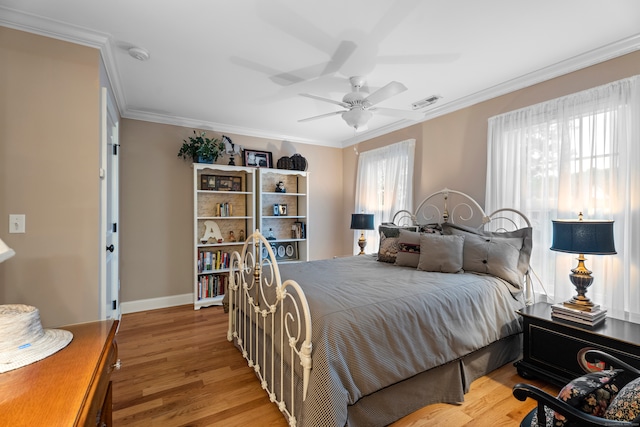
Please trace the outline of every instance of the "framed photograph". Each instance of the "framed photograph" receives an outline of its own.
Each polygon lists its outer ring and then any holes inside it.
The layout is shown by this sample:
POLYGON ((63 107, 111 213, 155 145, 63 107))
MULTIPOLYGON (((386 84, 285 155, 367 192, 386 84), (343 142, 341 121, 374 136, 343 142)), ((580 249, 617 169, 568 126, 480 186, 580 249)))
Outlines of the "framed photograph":
MULTIPOLYGON (((285 243, 271 243, 270 245, 273 252, 277 260, 298 260, 298 248, 296 242, 287 242, 285 243)), ((261 258, 263 259, 268 257, 268 252, 265 246, 263 246, 261 252, 261 258)))
POLYGON ((201 190, 228 191, 241 191, 242 185, 242 178, 238 176, 205 175, 201 175, 201 190))
POLYGON ((285 243, 277 243, 274 252, 277 260, 294 260, 298 259, 297 242, 287 242, 285 243))
POLYGON ((287 214, 287 205, 285 204, 274 204, 273 207, 273 216, 286 216, 287 214))
POLYGON ((243 154, 244 166, 248 166, 269 168, 273 168, 272 153, 266 151, 248 150, 243 150, 243 154))
POLYGON ((215 190, 216 184, 216 176, 214 175, 206 175, 204 174, 200 176, 201 180, 200 189, 203 190, 215 190))

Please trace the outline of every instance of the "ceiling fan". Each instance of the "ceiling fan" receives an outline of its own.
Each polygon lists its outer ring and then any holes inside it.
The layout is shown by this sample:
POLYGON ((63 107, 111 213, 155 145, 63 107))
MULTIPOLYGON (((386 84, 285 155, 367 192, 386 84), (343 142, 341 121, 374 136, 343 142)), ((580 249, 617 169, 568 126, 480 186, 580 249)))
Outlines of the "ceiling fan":
POLYGON ((341 114, 346 123, 357 131, 366 130, 368 121, 370 120, 374 112, 385 115, 407 119, 418 120, 425 116, 422 112, 377 107, 376 105, 383 101, 407 90, 406 86, 396 81, 391 82, 369 95, 360 90, 365 84, 364 78, 360 76, 349 77, 352 90, 343 97, 342 102, 312 94, 302 93, 300 95, 310 98, 335 104, 345 108, 345 110, 336 111, 299 120, 299 122, 304 122, 341 114))

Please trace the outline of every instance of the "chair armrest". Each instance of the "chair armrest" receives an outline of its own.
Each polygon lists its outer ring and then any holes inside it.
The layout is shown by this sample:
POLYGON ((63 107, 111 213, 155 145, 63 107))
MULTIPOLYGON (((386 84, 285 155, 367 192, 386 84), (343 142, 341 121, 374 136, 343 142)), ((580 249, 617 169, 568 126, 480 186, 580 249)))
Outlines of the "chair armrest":
POLYGON ((635 376, 635 377, 640 376, 640 370, 609 354, 599 350, 591 349, 581 349, 578 353, 577 357, 579 365, 586 372, 594 371, 587 366, 588 360, 594 361, 596 358, 601 361, 607 363, 609 367, 616 369, 622 369, 626 372, 635 376))
POLYGON ((561 414, 569 420, 579 422, 579 426, 590 427, 636 427, 640 424, 633 422, 610 420, 593 416, 585 413, 569 405, 563 401, 555 397, 532 385, 519 383, 513 387, 513 394, 519 401, 524 401, 528 398, 532 398, 538 402, 538 415, 543 405, 548 407, 561 414))

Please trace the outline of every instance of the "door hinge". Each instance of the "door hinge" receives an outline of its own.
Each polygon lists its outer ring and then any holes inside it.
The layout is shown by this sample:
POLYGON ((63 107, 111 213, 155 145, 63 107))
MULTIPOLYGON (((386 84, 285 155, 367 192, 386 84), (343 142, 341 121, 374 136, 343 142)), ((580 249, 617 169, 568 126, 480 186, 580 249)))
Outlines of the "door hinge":
POLYGON ((117 232, 117 223, 113 223, 112 226, 112 232, 115 233, 117 232))
POLYGON ((112 309, 115 310, 116 310, 117 306, 117 302, 118 301, 114 300, 112 302, 112 309))
POLYGON ((118 150, 119 144, 113 144, 113 155, 117 155, 118 154, 118 150))

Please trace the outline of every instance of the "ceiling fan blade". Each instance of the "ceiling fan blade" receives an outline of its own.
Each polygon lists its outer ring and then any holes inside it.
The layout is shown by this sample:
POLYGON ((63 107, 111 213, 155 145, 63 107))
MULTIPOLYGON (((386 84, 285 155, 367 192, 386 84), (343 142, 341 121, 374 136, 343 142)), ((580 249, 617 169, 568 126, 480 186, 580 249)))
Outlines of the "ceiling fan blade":
POLYGON ((358 46, 350 41, 342 41, 337 49, 328 62, 313 65, 283 73, 279 73, 269 77, 274 83, 285 86, 322 77, 327 75, 336 73, 348 59, 358 46))
POLYGON ((326 65, 325 69, 322 71, 321 76, 338 72, 341 68, 355 51, 358 45, 355 42, 347 40, 342 40, 337 48, 331 57, 330 61, 326 65))
POLYGON ((318 119, 332 116, 344 113, 346 111, 333 111, 335 112, 328 113, 303 119, 298 120, 298 122, 305 122, 314 120, 318 119))
POLYGON ((370 106, 374 105, 407 90, 406 86, 396 81, 392 81, 378 90, 373 93, 365 98, 363 102, 370 106))
POLYGON ((318 100, 335 104, 341 106, 345 108, 349 108, 352 106, 342 101, 337 101, 332 99, 326 98, 319 96, 311 94, 303 93, 298 94, 302 96, 318 100))
POLYGON ((384 64, 420 64, 443 63, 450 63, 459 59, 461 55, 459 54, 417 54, 413 55, 392 55, 378 56, 377 59, 379 63, 384 64))
POLYGON ((425 112, 394 109, 377 107, 375 107, 368 110, 373 111, 379 114, 384 115, 401 118, 417 121, 424 118, 424 113, 425 112))

